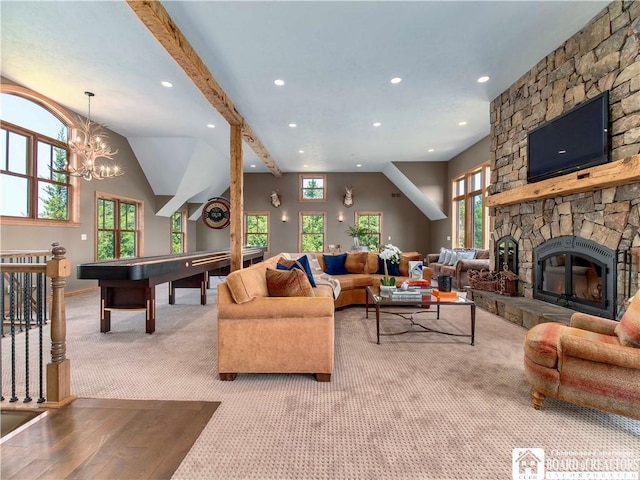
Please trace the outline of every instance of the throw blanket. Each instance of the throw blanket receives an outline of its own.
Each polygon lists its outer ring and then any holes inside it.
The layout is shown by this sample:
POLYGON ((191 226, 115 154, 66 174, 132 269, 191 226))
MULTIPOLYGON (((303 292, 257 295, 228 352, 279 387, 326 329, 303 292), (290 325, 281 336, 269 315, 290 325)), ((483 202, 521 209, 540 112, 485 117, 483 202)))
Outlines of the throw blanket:
POLYGON ((322 284, 331 286, 333 290, 334 300, 337 299, 341 291, 341 287, 340 282, 336 279, 325 273, 318 274, 314 273, 313 276, 317 286, 318 285, 322 284))

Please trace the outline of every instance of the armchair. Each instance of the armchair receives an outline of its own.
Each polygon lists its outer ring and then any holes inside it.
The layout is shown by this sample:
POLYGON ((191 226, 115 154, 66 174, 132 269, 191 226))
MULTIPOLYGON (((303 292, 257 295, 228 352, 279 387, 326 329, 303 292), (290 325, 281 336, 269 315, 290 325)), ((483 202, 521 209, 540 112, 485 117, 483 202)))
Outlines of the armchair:
POLYGON ((536 325, 526 335, 524 346, 524 366, 526 377, 533 390, 533 408, 541 409, 546 396, 569 402, 640 420, 640 294, 636 294, 620 322, 581 313, 572 314, 570 326, 553 322, 536 325))

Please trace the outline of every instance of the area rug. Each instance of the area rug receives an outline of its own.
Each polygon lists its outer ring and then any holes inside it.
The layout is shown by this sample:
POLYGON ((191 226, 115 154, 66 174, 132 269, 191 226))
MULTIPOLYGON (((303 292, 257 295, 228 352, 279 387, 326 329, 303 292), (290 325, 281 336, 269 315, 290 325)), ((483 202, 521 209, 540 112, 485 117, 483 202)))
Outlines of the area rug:
MULTIPOLYGON (((311 375, 239 375, 234 382, 221 382, 217 377, 215 293, 210 289, 210 305, 200 306, 198 291, 181 290, 174 306, 166 304, 166 286, 159 286, 156 333, 144 334, 144 313, 113 312, 111 334, 99 333, 98 294, 68 298, 68 355, 72 362, 73 390, 79 397, 218 401, 222 403, 172 478, 179 479, 488 479, 513 479, 514 455, 529 450, 551 466, 559 459, 590 460, 576 455, 591 454, 596 460, 603 458, 640 462, 640 422, 548 398, 542 411, 534 411, 522 364, 525 329, 478 308, 475 346, 470 346, 468 338, 422 333, 383 337, 377 346, 373 316, 366 320, 363 307, 350 307, 336 312, 335 370, 329 383, 317 383, 311 375)), ((443 307, 438 329, 463 332, 469 328, 467 309, 443 307)), ((383 327, 391 331, 402 326, 386 320, 383 327)))

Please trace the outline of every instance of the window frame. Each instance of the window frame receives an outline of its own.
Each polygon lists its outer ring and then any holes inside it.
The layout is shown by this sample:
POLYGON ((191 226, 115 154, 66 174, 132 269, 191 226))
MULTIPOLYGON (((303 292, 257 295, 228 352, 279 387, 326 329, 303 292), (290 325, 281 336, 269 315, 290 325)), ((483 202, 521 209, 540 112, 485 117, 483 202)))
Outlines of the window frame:
POLYGON ((325 247, 327 246, 327 215, 325 211, 300 211, 298 225, 299 223, 298 234, 298 251, 302 253, 306 251, 303 250, 303 235, 316 235, 320 233, 307 233, 303 232, 303 216, 322 216, 323 220, 322 243, 322 249, 318 251, 308 252, 309 253, 316 253, 325 251, 325 247))
MULTIPOLYGON (((119 212, 119 206, 121 203, 134 204, 136 207, 136 221, 135 236, 136 254, 132 257, 124 257, 127 258, 139 258, 144 256, 144 204, 141 200, 105 192, 95 191, 94 214, 95 219, 94 224, 94 257, 95 261, 100 261, 117 260, 123 257, 116 256, 112 259, 98 259, 99 237, 99 221, 98 210, 99 200, 116 201, 116 211, 119 212)), ((116 232, 122 231, 115 225, 113 230, 116 232)), ((119 213, 116 217, 119 224, 119 213)), ((119 253, 116 247, 116 253, 119 253)))
POLYGON ((188 212, 184 209, 179 209, 172 214, 170 218, 170 238, 169 236, 170 244, 170 248, 169 250, 171 254, 178 253, 186 253, 187 237, 187 218, 188 212), (173 252, 173 237, 176 233, 181 235, 181 245, 182 247, 180 252, 173 252), (176 214, 180 214, 180 221, 181 229, 179 232, 173 230, 174 222, 174 218, 173 218, 176 214))
POLYGON ((379 240, 378 245, 379 251, 383 245, 383 211, 355 211, 355 224, 360 226, 360 217, 371 217, 376 216, 378 217, 379 231, 377 232, 368 232, 367 235, 370 236, 377 235, 379 240))
MULTIPOLYGON (((39 226, 58 227, 78 227, 80 223, 80 178, 67 176, 67 182, 57 182, 52 179, 46 181, 52 185, 61 184, 66 185, 68 194, 67 200, 68 220, 38 218, 38 198, 37 154, 37 147, 38 139, 45 139, 46 143, 58 148, 64 148, 67 152, 67 161, 75 164, 76 156, 70 152, 68 145, 58 140, 11 123, 2 121, 2 127, 22 135, 26 135, 32 138, 29 142, 28 148, 27 173, 23 175, 16 175, 9 171, 2 171, 9 176, 27 177, 30 192, 26 194, 31 214, 27 217, 0 216, 1 223, 5 225, 39 226)), ((45 96, 21 86, 0 83, 0 94, 8 94, 17 96, 36 104, 50 113, 68 127, 68 138, 72 138, 76 134, 77 124, 69 112, 58 104, 45 96)))
POLYGON ((325 174, 299 174, 299 202, 327 202, 327 179, 325 174), (318 180, 318 179, 322 180, 322 198, 304 198, 304 190, 306 190, 303 186, 305 180, 318 180))
POLYGON ((266 234, 267 238, 267 244, 266 248, 265 255, 269 254, 271 250, 270 248, 271 226, 270 224, 271 220, 269 211, 244 211, 244 227, 243 231, 244 237, 244 245, 247 246, 249 245, 248 239, 248 235, 253 234, 266 234), (248 232, 248 216, 267 216, 267 232, 248 232))
POLYGON ((488 190, 490 178, 490 163, 485 163, 454 178, 452 182, 452 246, 456 248, 479 248, 484 249, 488 248, 489 240, 489 209, 486 205, 486 199, 488 195, 488 190), (482 245, 479 247, 474 244, 474 239, 475 225, 473 211, 473 199, 479 195, 481 196, 483 213, 481 222, 482 236, 482 245), (464 205, 464 216, 462 219, 464 222, 464 235, 461 235, 459 222, 461 219, 459 205, 464 205), (480 189, 473 189, 473 179, 477 174, 481 174, 480 181, 481 185, 480 189), (458 193, 457 186, 463 184, 464 192, 458 193))

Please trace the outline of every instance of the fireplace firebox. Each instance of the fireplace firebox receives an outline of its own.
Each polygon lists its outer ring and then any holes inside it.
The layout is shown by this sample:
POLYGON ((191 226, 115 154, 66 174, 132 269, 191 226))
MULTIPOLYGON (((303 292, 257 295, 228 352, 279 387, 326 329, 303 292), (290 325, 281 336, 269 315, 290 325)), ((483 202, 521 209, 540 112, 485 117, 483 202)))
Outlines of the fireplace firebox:
POLYGON ((534 249, 535 280, 534 285, 534 298, 575 310, 608 318, 615 319, 616 291, 616 252, 590 240, 573 236, 564 236, 548 240, 534 249))

